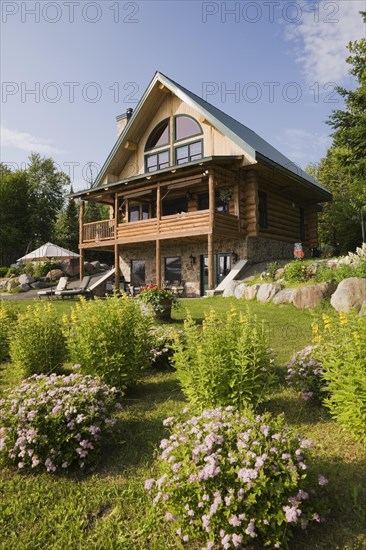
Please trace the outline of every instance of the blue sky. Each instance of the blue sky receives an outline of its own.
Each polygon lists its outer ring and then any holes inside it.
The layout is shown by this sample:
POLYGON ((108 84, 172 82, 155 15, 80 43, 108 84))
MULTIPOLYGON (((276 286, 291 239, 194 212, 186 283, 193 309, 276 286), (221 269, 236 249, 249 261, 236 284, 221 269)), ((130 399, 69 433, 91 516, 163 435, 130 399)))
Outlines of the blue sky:
POLYGON ((136 105, 155 72, 159 70, 251 128, 302 167, 320 160, 330 143, 330 129, 325 122, 331 110, 343 106, 334 89, 335 83, 351 88, 354 83, 348 73, 346 43, 365 36, 365 27, 358 12, 366 9, 366 0, 319 1, 251 0, 238 2, 164 1, 90 1, 86 0, 22 2, 4 0, 1 4, 1 160, 15 167, 26 163, 31 150, 53 157, 59 167, 71 176, 75 190, 85 188, 90 177, 89 162, 95 179, 97 168, 103 164, 116 139, 115 116, 136 105))

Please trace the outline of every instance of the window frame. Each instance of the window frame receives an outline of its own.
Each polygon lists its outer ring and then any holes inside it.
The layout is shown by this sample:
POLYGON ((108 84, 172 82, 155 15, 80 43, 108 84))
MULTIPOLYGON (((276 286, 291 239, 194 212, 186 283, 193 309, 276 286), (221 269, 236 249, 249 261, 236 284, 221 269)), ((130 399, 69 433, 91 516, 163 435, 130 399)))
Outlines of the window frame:
POLYGON ((185 114, 179 114, 174 116, 174 125, 173 129, 174 143, 179 143, 183 141, 188 140, 197 136, 199 136, 203 134, 202 126, 200 124, 195 118, 189 115, 185 114), (186 137, 177 139, 176 134, 176 120, 181 117, 184 117, 189 118, 195 122, 197 124, 201 131, 198 133, 187 136, 186 137))
POLYGON ((130 260, 130 281, 131 285, 136 286, 144 286, 146 283, 146 260, 144 259, 139 259, 135 258, 130 260), (135 285, 133 279, 133 263, 136 262, 143 262, 144 264, 144 281, 143 283, 139 285, 135 285))
POLYGON ((268 229, 268 210, 267 193, 264 191, 258 190, 258 224, 260 229, 268 229), (264 212, 261 212, 261 203, 263 203, 264 208, 264 212), (262 224, 260 219, 264 219, 264 223, 262 224), (263 216, 265 218, 262 218, 262 214, 263 216), (262 201, 261 199, 262 196, 262 201))
POLYGON ((145 145, 144 152, 148 152, 153 151, 156 149, 170 147, 171 140, 170 131, 170 117, 167 117, 158 123, 153 129, 150 133, 146 141, 145 145), (159 126, 163 126, 162 125, 167 122, 168 126, 167 125, 168 131, 168 139, 167 143, 151 147, 147 147, 147 144, 151 136, 159 126))
MULTIPOLYGON (((145 164, 145 173, 150 173, 161 170, 165 168, 169 168, 171 166, 170 159, 170 148, 165 148, 165 149, 150 153, 145 154, 144 158, 145 164), (160 164, 158 162, 156 170, 153 170, 149 171, 148 168, 147 161, 149 157, 155 156, 159 157, 160 153, 161 154, 164 153, 168 153, 168 166, 163 168, 160 168, 160 164)), ((162 163, 165 164, 167 163, 162 163)))
POLYGON ((176 166, 178 166, 189 163, 190 162, 195 162, 196 160, 200 160, 204 158, 203 153, 203 139, 202 139, 191 142, 188 142, 174 147, 174 161, 176 166), (186 162, 178 163, 177 158, 177 151, 179 148, 183 148, 184 147, 188 147, 188 159, 186 162), (198 143, 202 144, 201 145, 201 157, 198 159, 191 159, 190 150, 190 146, 197 144, 198 143))
POLYGON ((164 281, 169 282, 167 283, 172 284, 177 281, 180 285, 182 281, 182 257, 181 255, 177 255, 175 256, 170 256, 164 257, 164 281), (171 280, 167 278, 167 271, 166 273, 167 267, 167 260, 171 260, 172 259, 179 259, 180 261, 180 277, 177 279, 171 279, 171 280))

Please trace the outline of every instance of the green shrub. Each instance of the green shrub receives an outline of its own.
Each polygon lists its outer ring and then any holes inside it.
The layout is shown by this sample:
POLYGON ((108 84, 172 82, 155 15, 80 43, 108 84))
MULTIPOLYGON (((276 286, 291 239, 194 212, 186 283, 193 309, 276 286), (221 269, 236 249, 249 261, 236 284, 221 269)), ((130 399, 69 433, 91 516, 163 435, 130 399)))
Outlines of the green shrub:
POLYGON ((8 267, 0 267, 0 278, 5 278, 9 269, 8 267))
POLYGON ((320 266, 319 271, 316 276, 316 282, 324 282, 332 280, 336 281, 338 283, 347 278, 359 276, 355 267, 355 266, 351 265, 341 264, 334 269, 330 268, 325 264, 320 266))
POLYGON ((2 401, 2 414, 0 418, 0 458, 3 463, 15 465, 21 470, 46 471, 51 473, 64 470, 75 466, 85 469, 96 464, 100 456, 102 438, 115 421, 112 415, 117 410, 116 390, 101 384, 99 380, 75 374, 60 376, 53 374, 49 376, 43 375, 35 375, 24 381, 19 387, 8 393, 2 401))
POLYGON ((324 403, 336 420, 353 436, 355 440, 366 446, 366 316, 340 313, 335 320, 324 314, 321 326, 314 324, 315 341, 320 343, 319 357, 323 367, 323 377, 326 382, 326 388, 329 395, 325 398, 324 403))
POLYGON ((0 300, 0 363, 8 359, 9 355, 10 336, 17 318, 17 313, 16 309, 12 307, 6 306, 4 302, 0 300))
POLYGON ((66 358, 67 352, 66 344, 62 329, 62 324, 60 321, 56 310, 52 303, 41 303, 34 306, 28 306, 25 313, 19 313, 17 322, 12 332, 10 347, 10 356, 13 364, 25 370, 26 375, 55 372, 61 368, 66 358))
POLYGON ((296 259, 291 262, 285 265, 284 270, 284 275, 283 277, 286 282, 293 283, 299 283, 304 282, 308 279, 307 270, 307 265, 302 259, 296 259))
POLYGON ((50 262, 38 262, 35 264, 33 276, 37 278, 41 277, 45 277, 50 270, 55 269, 59 269, 61 265, 60 263, 50 262))
POLYGON ((268 273, 268 277, 273 281, 275 280, 275 275, 277 270, 281 268, 281 265, 277 262, 276 261, 269 263, 266 267, 265 272, 268 273))
POLYGON ((28 263, 24 266, 23 271, 25 274, 33 276, 35 269, 35 265, 31 262, 29 263, 28 263))
POLYGON ((20 268, 10 267, 9 267, 6 273, 5 277, 10 277, 11 275, 18 276, 22 273, 22 270, 20 268))
POLYGON ((135 385, 141 377, 142 371, 149 363, 148 359, 149 341, 149 330, 151 323, 151 318, 143 313, 137 300, 124 295, 120 297, 114 296, 104 300, 96 299, 92 301, 81 299, 72 312, 70 320, 66 319, 68 343, 71 359, 74 363, 80 364, 81 372, 85 374, 99 375, 106 383, 122 388, 135 385))
POLYGON ((145 489, 149 491, 155 505, 165 516, 165 521, 172 522, 176 533, 182 542, 192 541, 206 544, 202 550, 242 548, 251 548, 255 538, 258 544, 256 548, 287 546, 293 528, 301 526, 304 530, 310 521, 321 521, 319 514, 323 505, 315 489, 316 485, 327 485, 327 480, 321 475, 317 478, 308 466, 310 440, 303 440, 285 427, 281 417, 273 418, 269 415, 255 416, 246 410, 244 414, 237 413, 233 407, 206 411, 185 421, 180 421, 173 418, 166 419, 165 425, 170 425, 172 434, 160 443, 161 453, 159 457, 159 478, 146 480, 145 489))
POLYGON ((242 409, 249 403, 256 404, 263 399, 271 378, 270 373, 270 354, 267 348, 266 335, 263 325, 259 324, 256 320, 233 309, 224 317, 213 310, 206 314, 201 328, 197 326, 189 316, 184 325, 184 337, 178 339, 175 344, 173 360, 182 389, 191 404, 200 410, 223 405, 235 405, 238 409, 242 409))

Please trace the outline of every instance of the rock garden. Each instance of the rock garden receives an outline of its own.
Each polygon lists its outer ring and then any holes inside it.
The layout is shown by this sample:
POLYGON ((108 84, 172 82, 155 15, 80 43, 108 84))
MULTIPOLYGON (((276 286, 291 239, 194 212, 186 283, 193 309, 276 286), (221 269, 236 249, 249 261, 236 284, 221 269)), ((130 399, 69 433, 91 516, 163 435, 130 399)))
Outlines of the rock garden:
POLYGON ((361 314, 366 310, 366 244, 364 243, 362 248, 358 248, 355 254, 350 253, 348 256, 337 259, 312 261, 308 260, 296 259, 282 266, 275 262, 269 264, 264 272, 259 276, 254 276, 242 281, 232 281, 229 286, 224 292, 224 297, 234 296, 238 299, 255 300, 262 302, 271 302, 276 305, 283 304, 291 304, 297 308, 315 308, 328 299, 334 309, 348 313, 352 308, 361 314))

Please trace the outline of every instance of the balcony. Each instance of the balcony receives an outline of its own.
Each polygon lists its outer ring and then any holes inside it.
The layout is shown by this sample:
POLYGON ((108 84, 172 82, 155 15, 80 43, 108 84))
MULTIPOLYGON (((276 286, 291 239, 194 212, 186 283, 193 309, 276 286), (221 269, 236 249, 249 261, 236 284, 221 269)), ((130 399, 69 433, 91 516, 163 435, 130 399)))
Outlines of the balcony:
MULTIPOLYGON (((210 234, 210 217, 209 210, 196 211, 165 216, 161 217, 160 220, 153 218, 132 222, 118 224, 116 238, 120 244, 150 241, 158 239, 166 239, 210 234)), ((99 243, 104 244, 108 241, 114 241, 114 219, 83 224, 83 243, 99 243)), ((225 237, 236 236, 239 232, 239 220, 237 216, 226 213, 215 212, 213 232, 218 235, 225 237)))

